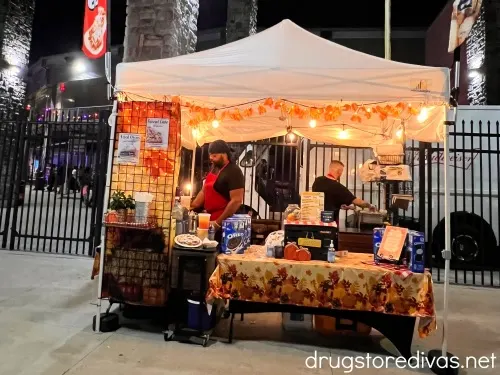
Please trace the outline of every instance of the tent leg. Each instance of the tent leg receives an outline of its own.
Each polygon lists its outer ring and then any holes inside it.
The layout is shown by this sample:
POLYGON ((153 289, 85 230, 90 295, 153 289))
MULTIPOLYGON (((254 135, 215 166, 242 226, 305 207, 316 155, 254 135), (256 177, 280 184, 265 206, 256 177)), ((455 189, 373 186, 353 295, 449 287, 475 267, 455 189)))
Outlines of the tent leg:
MULTIPOLYGON (((115 135, 116 127, 117 101, 114 101, 112 115, 114 118, 110 125, 111 126, 108 156, 108 163, 106 177, 106 182, 104 194, 102 223, 105 223, 105 216, 107 211, 111 185, 111 173, 113 160, 115 135)), ((97 313, 95 317, 96 320, 95 329, 96 334, 100 332, 100 327, 102 303, 102 290, 104 271, 103 273, 104 265, 104 258, 106 251, 106 243, 105 239, 106 233, 104 229, 101 234, 100 253, 100 257, 97 298, 97 313)))
POLYGON ((190 182, 191 186, 190 193, 191 197, 193 197, 194 187, 195 168, 196 152, 196 146, 193 150, 192 155, 191 175, 191 180, 190 182))
POLYGON ((441 350, 432 350, 428 353, 429 361, 431 364, 431 370, 435 373, 440 375, 457 374, 459 370, 458 362, 458 358, 452 354, 447 352, 448 346, 447 340, 448 326, 448 299, 449 279, 451 255, 451 230, 450 209, 449 205, 450 201, 449 184, 449 149, 448 128, 451 123, 456 123, 456 107, 453 110, 453 121, 447 121, 445 126, 444 147, 444 177, 445 199, 445 248, 442 252, 445 261, 444 284, 443 328, 442 346, 441 350), (449 358, 453 358, 452 362, 449 358))

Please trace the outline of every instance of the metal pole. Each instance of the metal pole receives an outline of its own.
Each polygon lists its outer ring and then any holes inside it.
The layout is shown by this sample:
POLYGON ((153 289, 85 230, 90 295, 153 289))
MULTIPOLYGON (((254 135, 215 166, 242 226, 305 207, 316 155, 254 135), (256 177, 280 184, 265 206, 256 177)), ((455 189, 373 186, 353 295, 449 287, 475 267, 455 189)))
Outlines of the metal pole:
POLYGON ((385 59, 391 60, 391 0, 385 0, 385 25, 384 32, 385 52, 385 59))
POLYGON ((190 194, 191 198, 193 197, 194 187, 195 167, 196 151, 197 147, 196 146, 193 150, 192 155, 191 175, 191 182, 190 180, 191 185, 190 194))
MULTIPOLYGON (((114 146, 116 127, 117 101, 115 101, 113 107, 113 111, 111 116, 115 116, 111 123, 108 157, 108 161, 106 177, 106 182, 104 194, 102 223, 105 223, 105 215, 108 209, 108 204, 111 186, 111 182, 112 168, 114 156, 114 146)), ((100 255, 100 259, 98 283, 97 308, 95 331, 96 333, 100 333, 100 322, 102 302, 101 296, 102 294, 102 288, 104 269, 104 259, 106 251, 106 231, 105 229, 101 231, 100 255)))

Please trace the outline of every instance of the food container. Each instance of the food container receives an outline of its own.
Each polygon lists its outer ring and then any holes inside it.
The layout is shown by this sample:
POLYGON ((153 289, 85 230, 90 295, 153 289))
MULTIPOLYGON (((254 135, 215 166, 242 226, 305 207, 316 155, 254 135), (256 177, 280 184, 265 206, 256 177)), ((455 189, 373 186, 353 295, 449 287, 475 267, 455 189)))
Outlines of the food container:
POLYGON ((197 228, 197 237, 201 239, 202 241, 208 238, 208 229, 197 228))
POLYGON ((207 213, 202 213, 198 214, 198 228, 200 229, 204 229, 208 230, 209 228, 209 226, 211 215, 207 213))

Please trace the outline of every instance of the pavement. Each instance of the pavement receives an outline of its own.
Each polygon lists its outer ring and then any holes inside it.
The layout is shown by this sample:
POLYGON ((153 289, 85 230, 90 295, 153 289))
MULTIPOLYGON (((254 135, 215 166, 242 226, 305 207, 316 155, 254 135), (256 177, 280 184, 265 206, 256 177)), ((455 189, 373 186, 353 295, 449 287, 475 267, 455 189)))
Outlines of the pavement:
MULTIPOLYGON (((339 373, 370 374, 375 372, 389 374, 431 373, 428 369, 401 368, 391 357, 398 356, 391 344, 375 331, 368 337, 353 337, 323 338, 312 332, 287 332, 282 329, 280 314, 247 315, 242 323, 235 319, 235 342, 231 345, 225 343, 228 321, 223 319, 217 330, 214 341, 206 348, 195 345, 164 341, 160 328, 138 321, 121 320, 124 326, 114 333, 94 333, 91 328, 92 318, 95 313, 96 280, 90 281, 91 259, 83 257, 0 251, 0 375, 47 375, 142 374, 146 375, 161 374, 239 374, 332 374, 339 373), (380 359, 376 362, 366 362, 367 353, 380 359), (376 369, 384 360, 388 368, 376 369), (349 367, 355 357, 354 368, 349 367), (339 363, 345 367, 335 369, 339 363), (365 363, 372 363, 369 369, 365 363)), ((480 367, 462 370, 461 374, 498 374, 498 359, 492 364, 491 356, 500 357, 500 321, 498 317, 500 302, 498 289, 451 286, 450 291, 449 351, 461 358, 461 365, 474 366, 473 359, 465 357, 475 355, 477 361, 483 356, 480 367)), ((437 311, 440 330, 424 340, 415 336, 413 350, 416 354, 440 347, 441 337, 441 312, 443 289, 441 285, 435 285, 437 311)))

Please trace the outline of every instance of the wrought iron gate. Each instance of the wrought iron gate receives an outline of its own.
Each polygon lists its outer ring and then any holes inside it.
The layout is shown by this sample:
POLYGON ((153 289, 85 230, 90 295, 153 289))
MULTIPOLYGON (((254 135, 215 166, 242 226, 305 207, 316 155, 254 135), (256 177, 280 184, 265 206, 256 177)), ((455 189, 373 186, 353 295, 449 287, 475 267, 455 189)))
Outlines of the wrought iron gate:
POLYGON ((45 113, 41 115, 21 114, 14 117, 4 117, 0 122, 1 135, 0 144, 2 148, 0 164, 2 168, 2 181, 3 186, 0 190, 1 205, 0 218, 3 249, 82 255, 93 255, 94 248, 100 238, 103 196, 104 190, 109 140, 109 127, 106 123, 110 113, 108 108, 96 108, 63 110, 45 113))

